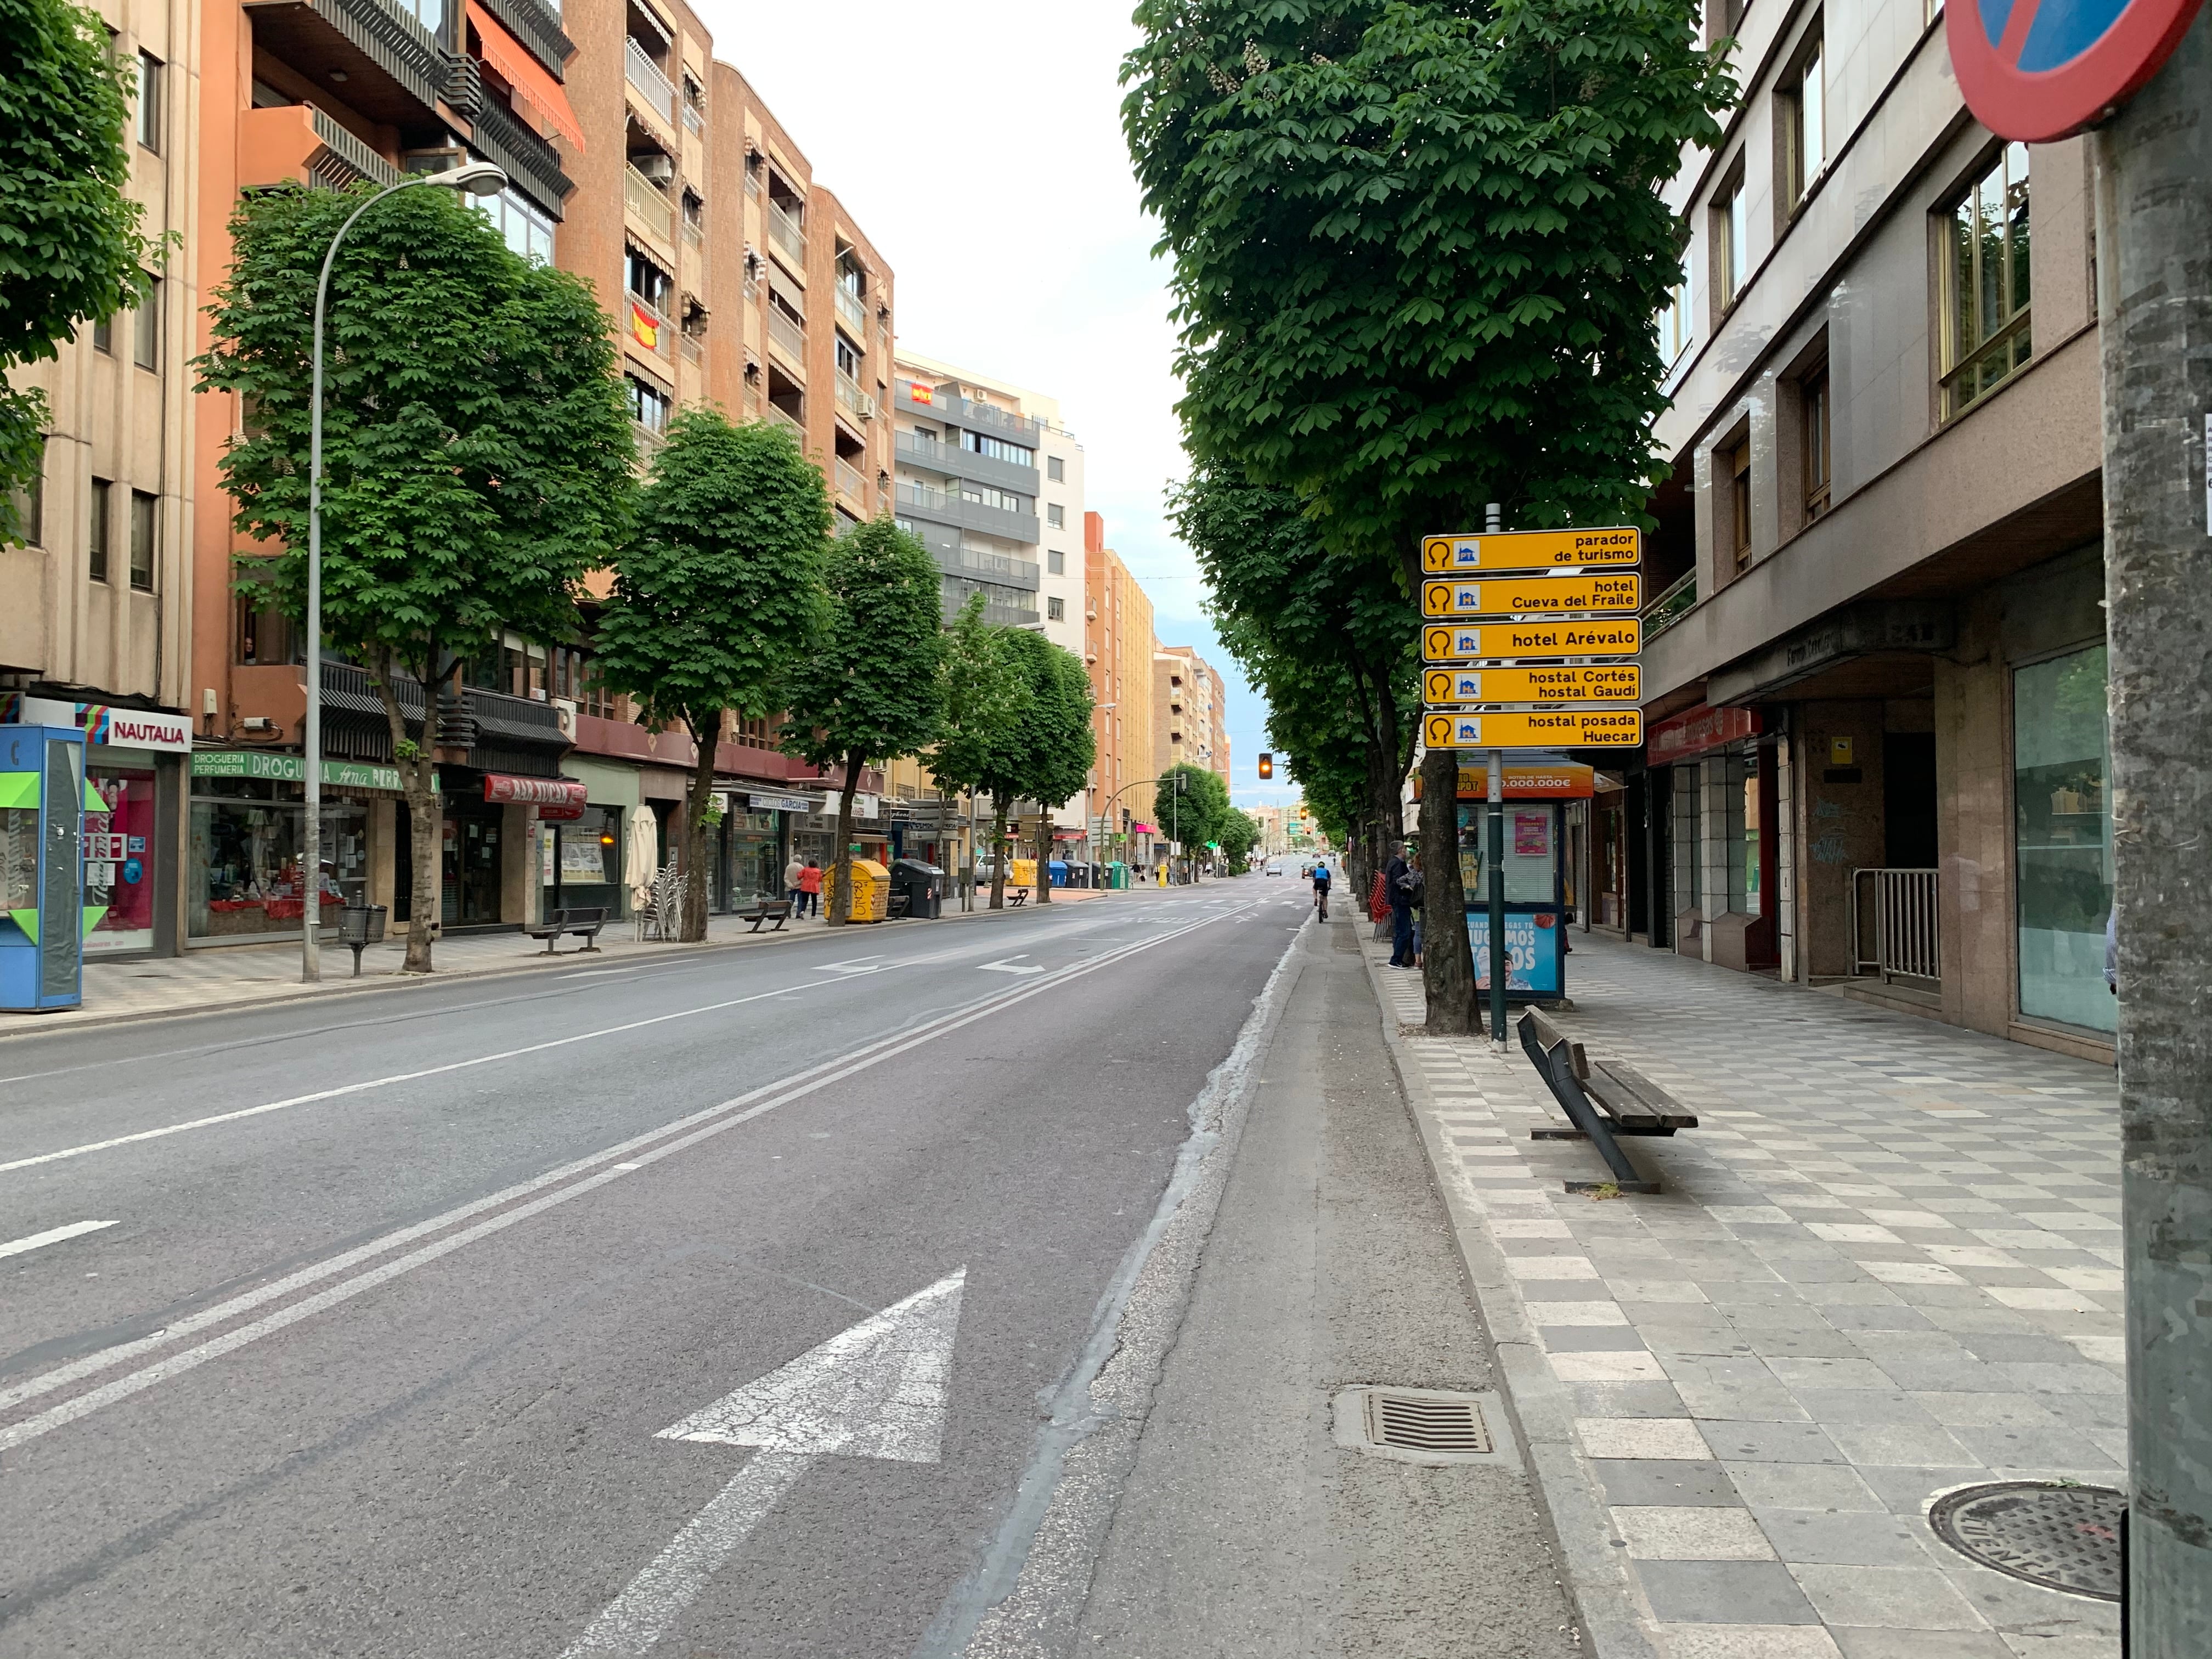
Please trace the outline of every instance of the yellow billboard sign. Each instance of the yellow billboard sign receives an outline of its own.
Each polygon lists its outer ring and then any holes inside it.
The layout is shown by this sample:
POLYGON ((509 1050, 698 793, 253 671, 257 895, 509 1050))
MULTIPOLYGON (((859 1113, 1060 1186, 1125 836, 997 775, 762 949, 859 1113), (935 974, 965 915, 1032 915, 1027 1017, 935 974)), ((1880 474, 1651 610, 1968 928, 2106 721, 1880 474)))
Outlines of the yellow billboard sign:
POLYGON ((1640 580, 1635 571, 1498 579, 1431 580, 1423 582, 1424 615, 1433 617, 1553 616, 1587 613, 1634 613, 1640 606, 1640 580))
POLYGON ((1500 659, 1632 656, 1640 650, 1641 621, 1632 617, 1616 619, 1598 618, 1486 623, 1431 624, 1422 629, 1424 661, 1442 664, 1500 659))
POLYGON ((1629 568, 1640 563, 1640 532, 1633 527, 1607 527, 1593 529, 1431 535, 1423 538, 1423 569, 1431 574, 1479 571, 1537 570, 1583 567, 1629 568))
POLYGON ((1477 704, 1556 703, 1569 704, 1634 702, 1640 700, 1640 667, 1632 664, 1557 665, 1496 668, 1467 666, 1429 669, 1423 673, 1424 702, 1432 707, 1477 704))
POLYGON ((1639 747, 1643 741, 1642 710, 1633 707, 1603 708, 1473 713, 1428 713, 1422 720, 1425 741, 1430 748, 1462 750, 1513 749, 1569 749, 1598 746, 1639 747))

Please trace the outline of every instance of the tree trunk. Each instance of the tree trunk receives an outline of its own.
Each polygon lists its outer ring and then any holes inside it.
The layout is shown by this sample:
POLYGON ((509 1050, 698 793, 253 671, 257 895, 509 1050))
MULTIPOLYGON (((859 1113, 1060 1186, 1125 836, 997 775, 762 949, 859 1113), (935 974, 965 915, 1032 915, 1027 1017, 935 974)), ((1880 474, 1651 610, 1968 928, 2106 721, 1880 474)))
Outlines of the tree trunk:
POLYGON ((837 842, 831 868, 833 890, 827 925, 833 927, 846 925, 851 918, 852 860, 850 844, 853 805, 863 759, 858 754, 851 754, 846 759, 844 781, 841 791, 837 825, 837 842))
POLYGON ((992 844, 994 867, 989 908, 995 911, 1005 908, 1004 896, 1006 878, 1007 849, 1008 846, 1006 831, 1007 804, 1002 796, 994 793, 994 823, 992 844))
POLYGON ((436 768, 429 739, 434 718, 434 693, 428 683, 424 685, 425 714, 421 743, 410 738, 392 680, 394 668, 393 654, 388 647, 378 652, 374 685, 384 708, 408 813, 411 854, 410 918, 403 972, 428 974, 433 971, 432 947, 436 930, 436 908, 442 849, 441 803, 433 787, 436 768))
POLYGON ((1037 898, 1040 904, 1051 902, 1051 887, 1049 866, 1053 845, 1053 820, 1050 811, 1040 810, 1037 833, 1037 898))
POLYGON ((1466 1035, 1474 1029, 1475 975, 1466 922, 1457 841, 1456 809, 1458 757, 1455 750, 1431 748, 1425 751, 1422 764, 1421 855, 1425 882, 1425 897, 1421 917, 1425 988, 1427 1000, 1427 1030, 1431 1035, 1466 1035))
POLYGON ((723 711, 717 709, 708 714, 686 717, 698 752, 685 801, 682 842, 684 884, 678 942, 702 942, 706 939, 709 901, 707 860, 707 824, 723 711))

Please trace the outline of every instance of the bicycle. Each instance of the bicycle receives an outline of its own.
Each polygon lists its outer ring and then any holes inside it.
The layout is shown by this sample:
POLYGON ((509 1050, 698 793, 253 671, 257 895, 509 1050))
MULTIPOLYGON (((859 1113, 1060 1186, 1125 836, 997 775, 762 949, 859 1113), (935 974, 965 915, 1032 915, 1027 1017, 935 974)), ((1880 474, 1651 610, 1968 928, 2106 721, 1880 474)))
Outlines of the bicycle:
POLYGON ((1315 889, 1315 902, 1318 922, 1323 924, 1328 922, 1328 890, 1323 887, 1315 889))

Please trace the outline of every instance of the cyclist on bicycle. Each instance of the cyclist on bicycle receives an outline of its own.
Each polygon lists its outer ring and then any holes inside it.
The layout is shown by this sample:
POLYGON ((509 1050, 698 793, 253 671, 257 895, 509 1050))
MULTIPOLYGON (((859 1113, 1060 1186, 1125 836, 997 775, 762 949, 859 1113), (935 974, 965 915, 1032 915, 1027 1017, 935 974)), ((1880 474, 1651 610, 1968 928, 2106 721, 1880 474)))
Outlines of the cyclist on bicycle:
POLYGON ((1328 920, 1328 901, 1332 878, 1328 866, 1324 862, 1316 862, 1312 870, 1311 877, 1318 921, 1325 923, 1328 920))

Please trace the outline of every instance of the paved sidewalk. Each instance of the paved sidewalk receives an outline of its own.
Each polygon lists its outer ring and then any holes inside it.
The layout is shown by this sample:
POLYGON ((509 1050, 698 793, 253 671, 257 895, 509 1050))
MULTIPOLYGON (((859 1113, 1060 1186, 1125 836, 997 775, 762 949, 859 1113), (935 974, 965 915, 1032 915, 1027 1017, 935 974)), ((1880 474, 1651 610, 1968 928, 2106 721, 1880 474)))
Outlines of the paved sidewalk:
MULTIPOLYGON (((353 952, 325 933, 321 945, 323 981, 312 987, 300 982, 301 947, 298 943, 193 949, 175 957, 113 962, 88 959, 84 969, 82 1007, 46 1013, 0 1012, 0 1036, 118 1021, 331 995, 422 981, 402 974, 406 944, 402 927, 383 944, 364 950, 359 980, 353 977, 353 952)), ((434 947, 434 976, 439 979, 603 965, 702 948, 638 939, 633 922, 611 923, 599 935, 597 953, 585 952, 574 936, 559 941, 558 955, 547 956, 543 944, 518 931, 441 939, 434 947)), ((735 915, 709 917, 708 946, 762 946, 828 931, 820 915, 788 921, 780 933, 768 922, 757 932, 735 915)), ((1108 897, 1111 890, 1056 890, 1052 905, 1108 897)), ((963 919, 949 903, 940 921, 963 919)), ((919 924, 902 921, 888 926, 901 929, 919 924)), ((965 920, 992 914, 981 908, 965 920)))
POLYGON ((1930 1498, 1959 1485, 2024 1477, 2124 1484, 2118 1099, 2109 1068, 1577 933, 1562 1030, 1639 1068, 1699 1113, 1700 1129, 1625 1144, 1665 1182, 1662 1194, 1597 1200, 1563 1193, 1563 1176, 1603 1177, 1595 1151, 1582 1142, 1530 1142, 1529 1127, 1562 1116, 1518 1048, 1501 1061, 1481 1042, 1425 1038, 1419 976, 1394 971, 1360 927, 1371 971, 1401 1022, 1400 1052, 1599 1653, 1689 1659, 2104 1659, 2118 1653, 2116 1606, 2034 1587, 1972 1563, 1935 1538, 1924 1518, 1930 1498))

